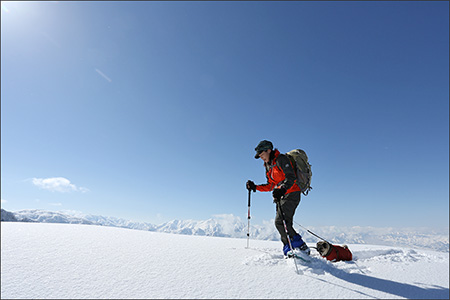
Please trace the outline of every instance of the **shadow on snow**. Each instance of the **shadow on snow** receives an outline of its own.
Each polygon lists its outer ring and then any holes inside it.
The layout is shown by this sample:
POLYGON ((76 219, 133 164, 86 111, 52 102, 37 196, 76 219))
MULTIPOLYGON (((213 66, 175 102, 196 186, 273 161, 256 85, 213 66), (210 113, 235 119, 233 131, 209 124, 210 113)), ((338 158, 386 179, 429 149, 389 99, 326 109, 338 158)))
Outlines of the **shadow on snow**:
POLYGON ((327 271, 335 277, 348 282, 371 289, 410 299, 449 299, 449 294, 450 292, 448 288, 437 286, 421 287, 414 285, 373 277, 365 274, 350 273, 334 268, 329 268, 327 271))

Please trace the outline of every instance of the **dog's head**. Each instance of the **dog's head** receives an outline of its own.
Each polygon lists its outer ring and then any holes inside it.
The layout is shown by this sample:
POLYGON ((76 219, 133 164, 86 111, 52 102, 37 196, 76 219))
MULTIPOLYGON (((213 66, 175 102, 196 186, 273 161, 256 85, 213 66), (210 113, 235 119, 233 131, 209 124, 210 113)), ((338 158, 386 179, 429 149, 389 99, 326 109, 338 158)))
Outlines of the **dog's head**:
POLYGON ((331 244, 325 241, 321 241, 317 242, 317 250, 322 257, 324 257, 328 256, 331 252, 332 249, 331 244))

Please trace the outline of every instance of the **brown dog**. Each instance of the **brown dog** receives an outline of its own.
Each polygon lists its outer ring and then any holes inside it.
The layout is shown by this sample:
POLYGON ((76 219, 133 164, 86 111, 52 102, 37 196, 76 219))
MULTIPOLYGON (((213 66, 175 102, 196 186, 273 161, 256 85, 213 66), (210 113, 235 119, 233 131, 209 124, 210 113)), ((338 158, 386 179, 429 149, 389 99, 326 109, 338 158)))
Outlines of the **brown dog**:
POLYGON ((351 261, 352 259, 352 254, 350 250, 348 249, 347 245, 340 246, 336 245, 333 245, 325 241, 321 241, 317 243, 317 250, 320 254, 321 256, 326 258, 328 260, 333 262, 342 261, 351 261))

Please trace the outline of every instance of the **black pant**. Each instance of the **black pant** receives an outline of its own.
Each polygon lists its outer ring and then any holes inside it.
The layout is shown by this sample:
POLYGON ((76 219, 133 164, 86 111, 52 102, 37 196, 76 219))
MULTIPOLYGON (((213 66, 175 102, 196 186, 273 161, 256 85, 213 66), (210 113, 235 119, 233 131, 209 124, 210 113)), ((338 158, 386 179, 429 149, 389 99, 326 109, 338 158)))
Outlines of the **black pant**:
POLYGON ((293 220, 296 209, 300 202, 301 198, 301 192, 299 191, 297 192, 293 192, 286 195, 282 198, 280 202, 276 207, 277 210, 275 220, 275 225, 277 229, 281 236, 281 240, 285 246, 288 242, 288 241, 282 218, 281 213, 278 207, 280 205, 283 212, 288 232, 291 239, 298 234, 293 227, 293 220))

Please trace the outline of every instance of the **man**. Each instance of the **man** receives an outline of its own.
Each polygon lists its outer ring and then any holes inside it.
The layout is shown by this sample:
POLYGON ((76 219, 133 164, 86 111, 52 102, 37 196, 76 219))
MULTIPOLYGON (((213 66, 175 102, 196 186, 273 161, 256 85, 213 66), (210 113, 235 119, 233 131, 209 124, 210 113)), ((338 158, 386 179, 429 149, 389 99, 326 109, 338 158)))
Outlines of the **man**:
POLYGON ((272 191, 274 202, 278 204, 275 221, 275 226, 280 234, 283 245, 283 252, 286 257, 289 254, 290 248, 288 237, 291 241, 292 248, 303 252, 309 256, 310 250, 299 234, 293 229, 293 220, 296 209, 300 202, 301 196, 301 190, 297 182, 296 175, 290 160, 286 155, 282 154, 277 149, 273 149, 273 145, 270 141, 264 140, 259 143, 255 149, 256 152, 255 159, 262 158, 266 171, 267 184, 256 185, 253 181, 248 180, 246 184, 247 189, 255 191, 267 192, 272 191), (278 207, 279 204, 284 215, 289 238, 286 234, 281 213, 278 207))

